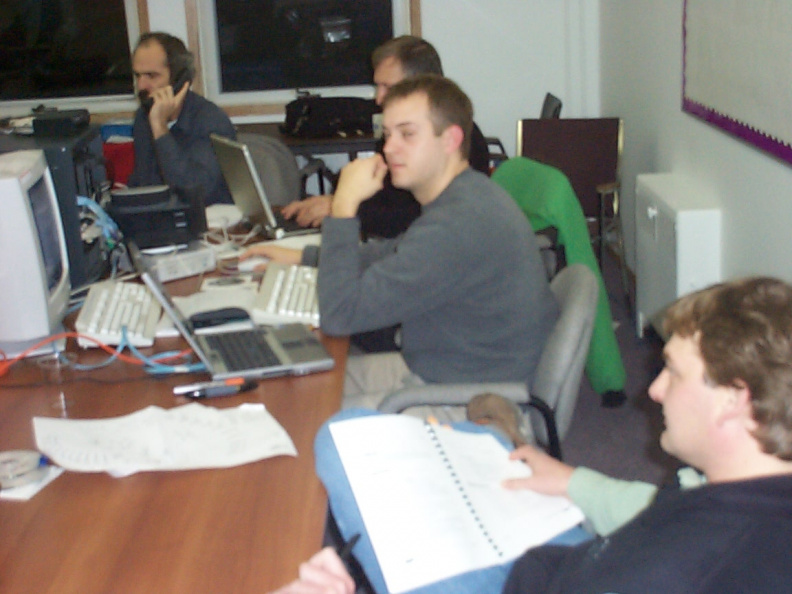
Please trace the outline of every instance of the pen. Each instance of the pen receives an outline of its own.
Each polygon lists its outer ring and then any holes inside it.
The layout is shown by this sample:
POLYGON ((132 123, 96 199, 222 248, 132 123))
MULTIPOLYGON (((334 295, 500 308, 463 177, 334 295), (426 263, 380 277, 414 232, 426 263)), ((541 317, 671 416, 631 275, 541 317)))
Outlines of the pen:
POLYGON ((191 398, 207 398, 224 396, 236 394, 251 390, 257 386, 256 382, 250 381, 243 378, 230 378, 230 379, 177 386, 173 388, 173 395, 180 395, 191 398))
POLYGON ((352 550, 357 543, 361 536, 361 533, 356 533, 344 544, 338 552, 340 559, 347 565, 351 556, 352 550))

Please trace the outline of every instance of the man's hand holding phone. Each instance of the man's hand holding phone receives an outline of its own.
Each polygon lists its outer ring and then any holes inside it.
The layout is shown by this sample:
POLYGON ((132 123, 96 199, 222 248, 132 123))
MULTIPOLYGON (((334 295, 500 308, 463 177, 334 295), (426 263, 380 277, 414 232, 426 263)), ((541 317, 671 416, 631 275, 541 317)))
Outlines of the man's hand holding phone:
POLYGON ((155 140, 168 133, 168 123, 176 118, 180 111, 189 88, 189 80, 183 78, 183 81, 177 81, 174 86, 169 85, 152 91, 147 99, 150 103, 149 114, 149 120, 155 140))

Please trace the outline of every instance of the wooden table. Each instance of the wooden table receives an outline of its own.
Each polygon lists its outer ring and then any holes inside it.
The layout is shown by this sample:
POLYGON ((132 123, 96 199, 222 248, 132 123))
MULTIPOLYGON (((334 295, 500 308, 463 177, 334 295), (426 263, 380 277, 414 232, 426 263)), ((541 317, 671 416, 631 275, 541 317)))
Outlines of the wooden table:
MULTIPOLYGON (((115 479, 104 473, 86 474, 66 472, 27 502, 0 501, 0 592, 73 593, 200 593, 267 592, 297 577, 298 564, 320 549, 326 516, 326 494, 314 471, 313 440, 319 426, 340 407, 348 340, 322 338, 337 365, 334 370, 305 376, 262 380, 255 391, 205 402, 209 406, 233 407, 245 402, 262 402, 290 434, 299 453, 298 457, 277 457, 229 469, 142 473, 115 479)), ((16 364, 8 375, 0 380, 0 450, 36 449, 31 420, 34 416, 81 418, 102 418, 125 415, 149 405, 171 407, 188 402, 171 394, 172 385, 207 379, 203 374, 155 380, 133 365, 117 362, 98 372, 65 371, 61 383, 43 382, 42 369, 31 360, 16 364)), ((183 347, 181 339, 158 340, 157 351, 183 347)), ((78 352, 80 362, 98 361, 103 355, 95 350, 78 352)))

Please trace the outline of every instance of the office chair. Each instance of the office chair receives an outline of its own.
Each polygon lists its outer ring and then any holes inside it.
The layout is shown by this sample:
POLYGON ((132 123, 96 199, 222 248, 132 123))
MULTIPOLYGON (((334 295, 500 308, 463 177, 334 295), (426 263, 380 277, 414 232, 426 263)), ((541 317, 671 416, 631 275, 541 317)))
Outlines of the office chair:
POLYGON ((534 439, 546 448, 550 454, 560 459, 562 454, 560 442, 568 431, 579 393, 582 374, 588 351, 596 308, 598 287, 596 277, 585 265, 569 265, 551 281, 551 289, 559 303, 561 314, 542 352, 531 389, 521 382, 453 384, 430 384, 402 389, 389 395, 379 406, 381 412, 396 413, 417 406, 466 405, 473 396, 485 392, 494 392, 515 401, 529 417, 534 439), (537 411, 530 415, 529 410, 537 411))
POLYGON ((563 105, 561 99, 548 92, 545 96, 540 114, 540 119, 559 119, 562 106, 563 105))
POLYGON ((237 140, 247 145, 268 199, 272 205, 282 206, 307 197, 307 180, 316 175, 320 194, 325 194, 325 180, 333 181, 332 173, 321 159, 311 158, 305 166, 299 167, 297 160, 287 145, 277 138, 265 134, 249 133, 238 133, 237 140))
POLYGON ((517 150, 520 155, 557 168, 567 176, 580 202, 589 225, 592 243, 597 248, 596 255, 601 266, 606 246, 610 247, 619 259, 622 285, 630 307, 630 295, 624 248, 619 197, 621 156, 623 145, 623 121, 618 118, 586 118, 582 119, 521 119, 517 125, 517 150))
POLYGON ((485 137, 487 145, 489 158, 489 166, 490 174, 503 162, 508 159, 508 156, 505 148, 501 141, 498 137, 485 137))

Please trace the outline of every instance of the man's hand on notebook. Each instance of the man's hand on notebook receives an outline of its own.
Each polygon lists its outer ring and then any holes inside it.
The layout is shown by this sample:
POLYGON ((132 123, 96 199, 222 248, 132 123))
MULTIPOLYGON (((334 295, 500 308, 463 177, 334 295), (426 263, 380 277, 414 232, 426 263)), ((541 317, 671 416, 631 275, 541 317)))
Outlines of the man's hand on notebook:
MULTIPOLYGON (((267 242, 263 242, 251 246, 239 256, 239 261, 242 262, 253 258, 264 259, 290 265, 300 265, 302 258, 302 252, 301 250, 274 245, 267 242)), ((263 261, 252 270, 264 270, 267 264, 263 261)))
POLYGON ((293 202, 283 207, 280 213, 287 219, 294 219, 301 227, 319 227, 325 217, 329 216, 331 211, 332 195, 317 195, 293 202))
POLYGON ((568 487, 574 468, 550 456, 537 448, 530 445, 524 445, 511 452, 509 457, 513 460, 520 460, 530 467, 532 473, 530 477, 522 478, 514 478, 505 480, 503 484, 508 489, 529 489, 547 495, 568 495, 568 487))
POLYGON ((342 561, 333 548, 327 547, 316 554, 309 560, 300 565, 299 574, 299 579, 281 588, 272 594, 354 594, 355 586, 342 561))

